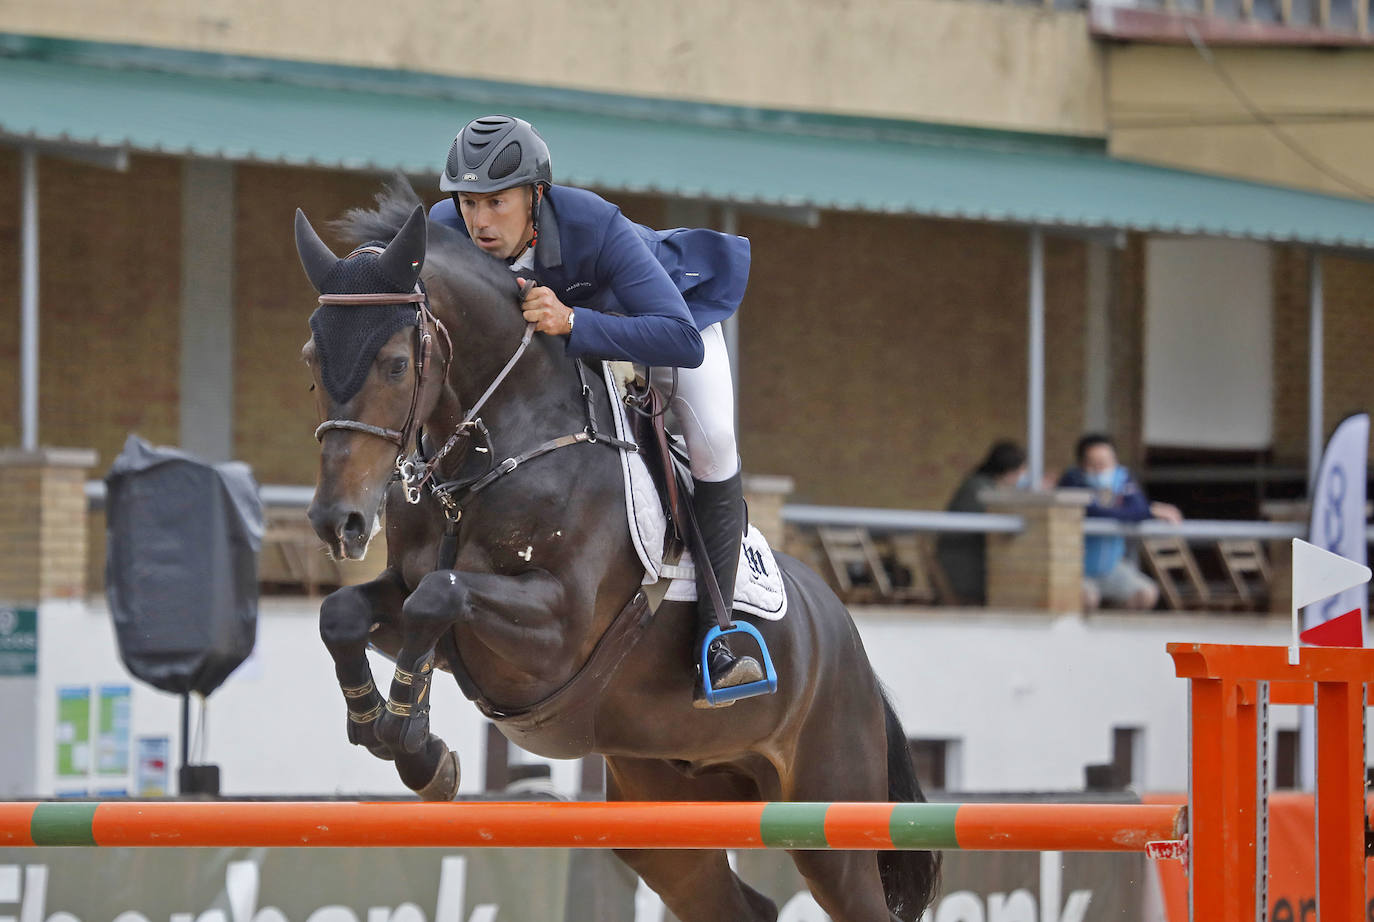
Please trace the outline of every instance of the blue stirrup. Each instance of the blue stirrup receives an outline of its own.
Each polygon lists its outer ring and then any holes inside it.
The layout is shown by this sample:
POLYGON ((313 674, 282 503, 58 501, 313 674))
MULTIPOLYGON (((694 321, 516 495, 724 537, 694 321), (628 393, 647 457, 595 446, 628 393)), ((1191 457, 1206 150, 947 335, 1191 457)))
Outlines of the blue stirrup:
POLYGON ((745 698, 774 693, 777 688, 777 677, 771 657, 763 637, 751 624, 736 620, 727 628, 713 626, 707 631, 700 650, 700 661, 704 696, 709 705, 718 706, 745 698), (712 686, 707 654, 710 645, 715 639, 735 633, 749 634, 757 643, 765 674, 764 678, 754 682, 717 689, 712 686))

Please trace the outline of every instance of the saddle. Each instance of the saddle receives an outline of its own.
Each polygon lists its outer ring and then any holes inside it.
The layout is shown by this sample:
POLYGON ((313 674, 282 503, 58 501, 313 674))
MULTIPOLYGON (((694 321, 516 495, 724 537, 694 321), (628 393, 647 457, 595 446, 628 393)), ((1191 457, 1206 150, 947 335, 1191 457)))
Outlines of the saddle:
POLYGON ((656 488, 667 522, 664 543, 664 560, 676 560, 681 557, 683 550, 694 546, 695 542, 691 529, 695 524, 690 509, 693 485, 686 448, 681 438, 668 432, 665 424, 667 401, 663 394, 649 384, 644 376, 637 374, 626 382, 626 402, 632 412, 628 415, 633 440, 637 445, 656 488))

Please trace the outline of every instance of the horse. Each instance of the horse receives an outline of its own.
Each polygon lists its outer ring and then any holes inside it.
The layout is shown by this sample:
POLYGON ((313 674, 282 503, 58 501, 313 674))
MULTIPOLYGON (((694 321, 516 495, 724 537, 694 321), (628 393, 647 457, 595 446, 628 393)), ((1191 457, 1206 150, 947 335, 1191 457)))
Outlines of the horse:
MULTIPOLYGON (((850 614, 822 579, 794 558, 776 554, 790 603, 784 619, 758 624, 781 676, 776 693, 709 710, 693 707, 694 603, 664 601, 651 611, 627 524, 620 462, 595 420, 608 420, 614 395, 599 373, 582 371, 555 337, 531 335, 517 306, 518 287, 510 268, 452 229, 429 221, 410 184, 397 180, 377 194, 375 209, 351 209, 333 228, 352 243, 374 242, 341 259, 322 241, 302 211, 296 214, 297 252, 320 298, 302 356, 313 378, 321 446, 316 491, 307 516, 333 556, 360 560, 384 520, 387 565, 377 579, 330 593, 321 604, 320 629, 347 706, 349 740, 394 763, 402 782, 428 800, 453 799, 460 779, 456 757, 430 729, 427 693, 436 668, 450 672, 509 739, 552 759, 604 755, 611 801, 923 801, 900 722, 874 674, 850 614), (370 643, 396 662, 389 697, 382 699, 364 652, 370 643)), ((791 851, 790 855, 820 906, 837 922, 918 919, 933 897, 941 864, 938 852, 791 851)), ((617 850, 682 922, 776 921, 777 906, 734 874, 723 850, 617 850)))

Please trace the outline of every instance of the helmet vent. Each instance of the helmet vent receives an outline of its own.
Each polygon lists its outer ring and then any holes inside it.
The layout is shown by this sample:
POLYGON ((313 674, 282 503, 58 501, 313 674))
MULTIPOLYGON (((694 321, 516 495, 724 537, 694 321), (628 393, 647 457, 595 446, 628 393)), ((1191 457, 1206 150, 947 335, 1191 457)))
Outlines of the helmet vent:
POLYGON ((449 151, 446 163, 446 174, 450 177, 456 180, 460 175, 462 171, 462 164, 460 160, 460 143, 456 138, 449 151))
POLYGON ((488 170, 488 177, 493 180, 500 180, 510 175, 518 169, 521 163, 522 157, 521 145, 517 142, 512 142, 502 149, 492 162, 488 170))
POLYGON ((467 169, 476 169, 488 157, 490 145, 500 141, 515 125, 512 119, 505 117, 479 118, 471 123, 462 133, 462 158, 467 169))

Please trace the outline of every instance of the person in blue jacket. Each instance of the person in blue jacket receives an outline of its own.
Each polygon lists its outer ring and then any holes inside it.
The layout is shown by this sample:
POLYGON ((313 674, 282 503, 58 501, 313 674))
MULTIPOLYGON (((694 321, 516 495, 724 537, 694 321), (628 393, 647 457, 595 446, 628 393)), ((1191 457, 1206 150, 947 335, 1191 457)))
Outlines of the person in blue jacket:
MULTIPOLYGON (((1066 470, 1058 486, 1091 489, 1094 496, 1084 512, 1088 516, 1112 518, 1125 522, 1137 522, 1157 518, 1176 523, 1182 520, 1180 511, 1169 503, 1150 502, 1127 468, 1118 463, 1114 442, 1108 435, 1092 432, 1079 439, 1076 454, 1079 466, 1066 470)), ((1118 535, 1085 535, 1084 540, 1084 606, 1091 609, 1103 603, 1141 610, 1152 610, 1158 598, 1158 586, 1125 557, 1125 538, 1118 535)))
MULTIPOLYGON (((542 334, 564 337, 568 356, 629 361, 654 368, 656 385, 676 369, 678 378, 672 407, 688 446, 695 487, 693 510, 704 536, 710 564, 727 605, 732 598, 746 516, 734 425, 735 409, 730 364, 720 323, 737 311, 747 283, 751 252, 747 238, 701 229, 652 230, 627 219, 616 206, 590 191, 553 184, 550 150, 535 129, 522 119, 501 115, 475 118, 459 132, 450 149, 439 186, 451 196, 433 206, 429 218, 466 234, 482 250, 506 262, 522 284, 524 317, 542 334)), ((735 655, 725 638, 717 638, 706 653, 712 686, 724 688, 760 681, 764 673, 756 658, 735 655)), ((717 620, 699 575, 696 661, 706 632, 717 620)), ((707 706, 700 693, 695 704, 707 706)))

